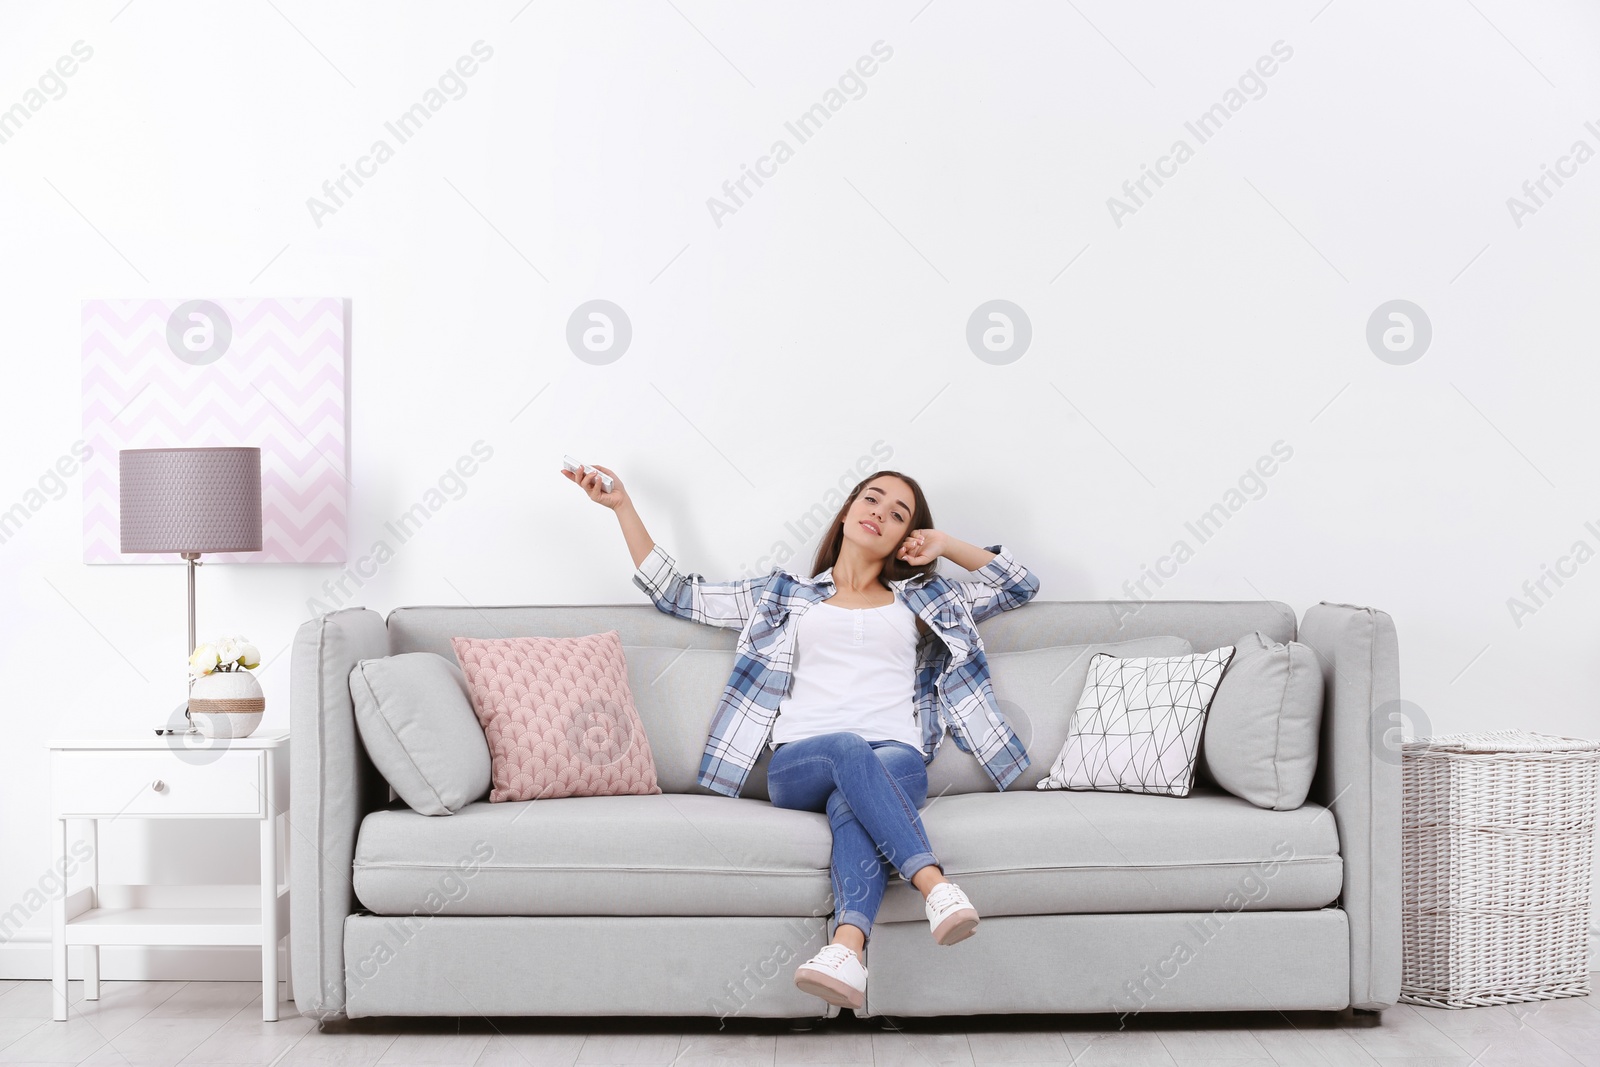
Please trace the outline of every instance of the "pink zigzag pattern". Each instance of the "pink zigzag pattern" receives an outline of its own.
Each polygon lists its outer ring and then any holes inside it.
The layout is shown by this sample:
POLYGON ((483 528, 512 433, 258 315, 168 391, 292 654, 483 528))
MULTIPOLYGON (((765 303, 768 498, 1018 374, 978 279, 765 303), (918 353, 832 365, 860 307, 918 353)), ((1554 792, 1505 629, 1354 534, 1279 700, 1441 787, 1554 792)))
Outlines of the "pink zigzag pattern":
POLYGON ((258 553, 219 553, 204 557, 209 562, 344 562, 347 557, 348 496, 346 419, 347 403, 345 304, 341 298, 213 299, 228 315, 234 335, 222 359, 204 366, 188 365, 168 349, 166 320, 185 299, 89 300, 82 303, 80 348, 83 386, 83 437, 93 450, 83 472, 83 558, 86 563, 178 563, 177 556, 122 555, 119 550, 118 449, 246 444, 262 448, 263 550, 258 553))

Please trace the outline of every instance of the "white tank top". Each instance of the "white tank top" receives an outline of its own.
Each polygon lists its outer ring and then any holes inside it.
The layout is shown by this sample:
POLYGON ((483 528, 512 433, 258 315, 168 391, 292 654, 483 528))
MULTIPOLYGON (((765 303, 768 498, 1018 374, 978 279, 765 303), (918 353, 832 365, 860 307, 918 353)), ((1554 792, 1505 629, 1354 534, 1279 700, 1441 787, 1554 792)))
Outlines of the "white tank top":
POLYGON ((770 742, 771 746, 831 732, 852 731, 869 740, 900 740, 922 750, 923 739, 914 715, 915 657, 918 635, 915 613, 897 597, 894 603, 879 608, 851 609, 821 602, 812 603, 797 619, 790 692, 781 700, 770 742))

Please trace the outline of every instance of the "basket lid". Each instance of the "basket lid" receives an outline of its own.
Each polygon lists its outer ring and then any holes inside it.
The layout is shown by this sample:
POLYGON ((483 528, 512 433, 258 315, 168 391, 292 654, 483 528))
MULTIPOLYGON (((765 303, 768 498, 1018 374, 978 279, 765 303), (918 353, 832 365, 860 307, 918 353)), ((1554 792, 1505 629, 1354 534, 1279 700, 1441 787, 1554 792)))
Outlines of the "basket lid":
POLYGON ((1600 741, 1539 733, 1515 729, 1448 734, 1429 737, 1402 737, 1402 748, 1407 752, 1441 751, 1464 752, 1528 752, 1583 751, 1600 749, 1600 741))

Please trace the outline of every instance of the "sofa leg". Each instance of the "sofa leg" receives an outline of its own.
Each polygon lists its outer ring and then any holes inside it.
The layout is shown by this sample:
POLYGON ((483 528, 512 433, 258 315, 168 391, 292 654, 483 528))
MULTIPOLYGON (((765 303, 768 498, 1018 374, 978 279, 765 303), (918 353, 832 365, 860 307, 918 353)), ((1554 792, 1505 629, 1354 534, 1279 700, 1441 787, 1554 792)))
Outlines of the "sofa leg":
POLYGON ((814 1017, 793 1017, 788 1020, 789 1028, 790 1032, 808 1032, 813 1030, 817 1027, 819 1020, 814 1017))

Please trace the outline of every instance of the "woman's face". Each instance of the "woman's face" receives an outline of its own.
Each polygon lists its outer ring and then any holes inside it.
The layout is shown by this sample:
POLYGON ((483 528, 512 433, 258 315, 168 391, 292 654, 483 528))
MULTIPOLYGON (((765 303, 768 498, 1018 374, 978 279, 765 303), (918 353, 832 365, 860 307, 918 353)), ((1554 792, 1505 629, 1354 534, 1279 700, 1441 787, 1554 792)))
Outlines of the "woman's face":
POLYGON ((855 541, 869 558, 887 558, 894 554, 909 533, 915 495, 903 479, 892 476, 881 476, 869 480, 852 503, 843 522, 845 539, 855 541))

